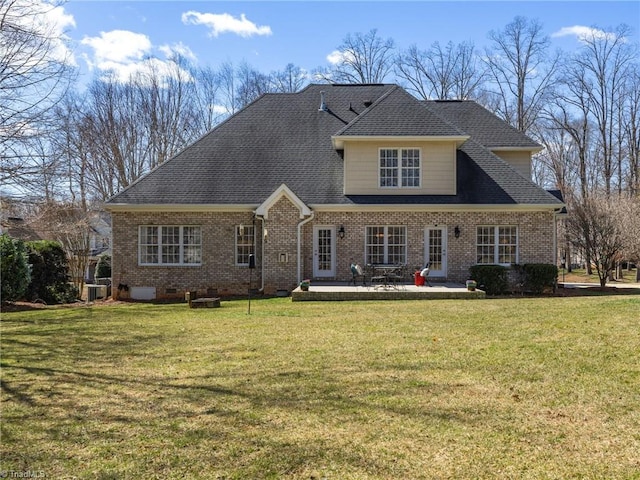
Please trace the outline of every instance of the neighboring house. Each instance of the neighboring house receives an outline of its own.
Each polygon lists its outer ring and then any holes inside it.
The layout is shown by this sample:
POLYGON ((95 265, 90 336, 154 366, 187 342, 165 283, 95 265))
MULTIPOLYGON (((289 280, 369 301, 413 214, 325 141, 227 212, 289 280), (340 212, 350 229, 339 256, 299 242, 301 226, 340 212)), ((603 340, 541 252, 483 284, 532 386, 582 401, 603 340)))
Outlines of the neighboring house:
POLYGON ((6 234, 12 238, 24 241, 39 241, 43 239, 42 233, 40 232, 29 222, 20 217, 8 216, 10 217, 3 218, 0 224, 0 234, 6 234))
POLYGON ((95 283, 95 273, 96 267, 101 255, 107 255, 111 256, 110 240, 111 236, 111 223, 110 216, 107 212, 101 211, 95 211, 89 217, 88 223, 89 229, 89 256, 85 276, 85 283, 95 283))
POLYGON ((556 263, 556 215, 564 206, 561 200, 530 181, 531 155, 542 147, 472 101, 419 101, 397 85, 311 85, 297 93, 264 95, 111 199, 105 204, 112 216, 113 240, 112 280, 135 298, 183 297, 185 291, 216 289, 219 294, 247 294, 250 254, 255 254, 254 286, 268 294, 294 289, 302 278, 347 282, 351 279, 350 264, 403 263, 414 269, 431 262, 431 278, 462 282, 468 278, 469 267, 476 264, 556 263))

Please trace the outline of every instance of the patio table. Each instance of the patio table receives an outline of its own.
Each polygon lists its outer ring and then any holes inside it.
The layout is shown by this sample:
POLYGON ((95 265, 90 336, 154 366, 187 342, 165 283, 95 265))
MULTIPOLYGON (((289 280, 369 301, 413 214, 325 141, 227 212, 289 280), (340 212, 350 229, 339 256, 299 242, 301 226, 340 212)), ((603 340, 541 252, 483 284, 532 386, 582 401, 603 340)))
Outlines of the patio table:
POLYGON ((374 285, 374 289, 381 288, 389 288, 398 289, 397 280, 402 278, 403 265, 393 264, 375 264, 370 266, 372 271, 371 278, 371 284, 374 285))

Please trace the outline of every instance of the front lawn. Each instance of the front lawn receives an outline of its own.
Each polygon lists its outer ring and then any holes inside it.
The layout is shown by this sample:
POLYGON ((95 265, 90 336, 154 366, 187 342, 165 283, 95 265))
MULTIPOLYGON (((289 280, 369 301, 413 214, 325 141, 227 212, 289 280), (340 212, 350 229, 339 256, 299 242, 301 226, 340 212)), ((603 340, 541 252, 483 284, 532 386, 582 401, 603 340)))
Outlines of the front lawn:
POLYGON ((110 479, 425 479, 440 478, 623 479, 640 478, 640 298, 636 296, 583 297, 385 302, 292 303, 288 298, 253 300, 249 316, 246 301, 228 301, 217 309, 190 309, 184 304, 163 305, 137 304, 67 308, 45 308, 2 314, 2 427, 0 472, 44 474, 48 478, 110 479))

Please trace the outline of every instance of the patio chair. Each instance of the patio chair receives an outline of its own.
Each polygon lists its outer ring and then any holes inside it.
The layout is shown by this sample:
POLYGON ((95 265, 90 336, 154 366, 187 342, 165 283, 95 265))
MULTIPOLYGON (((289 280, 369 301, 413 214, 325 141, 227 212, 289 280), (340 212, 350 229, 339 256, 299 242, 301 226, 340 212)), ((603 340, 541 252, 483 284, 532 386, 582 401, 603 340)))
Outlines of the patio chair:
POLYGON ((424 268, 420 271, 420 276, 424 278, 426 284, 431 287, 432 286, 429 281, 428 278, 430 270, 430 265, 431 264, 427 263, 424 268))
POLYGON ((360 265, 356 263, 352 263, 350 267, 350 268, 352 275, 352 279, 350 283, 350 284, 353 283, 354 287, 355 285, 356 287, 358 278, 361 277, 362 279, 362 285, 366 287, 366 276, 364 271, 360 265))

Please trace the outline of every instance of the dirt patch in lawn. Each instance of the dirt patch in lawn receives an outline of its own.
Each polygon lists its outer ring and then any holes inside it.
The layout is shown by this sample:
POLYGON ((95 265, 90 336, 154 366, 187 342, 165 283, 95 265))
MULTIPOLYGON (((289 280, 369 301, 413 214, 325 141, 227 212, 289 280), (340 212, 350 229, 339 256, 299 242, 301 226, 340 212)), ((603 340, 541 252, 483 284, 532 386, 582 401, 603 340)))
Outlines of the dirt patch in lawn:
POLYGON ((73 303, 63 304, 49 305, 43 302, 28 302, 24 301, 8 302, 2 302, 0 306, 0 312, 15 312, 49 308, 79 308, 123 305, 131 302, 118 301, 109 299, 104 300, 100 300, 93 302, 78 301, 73 303))

